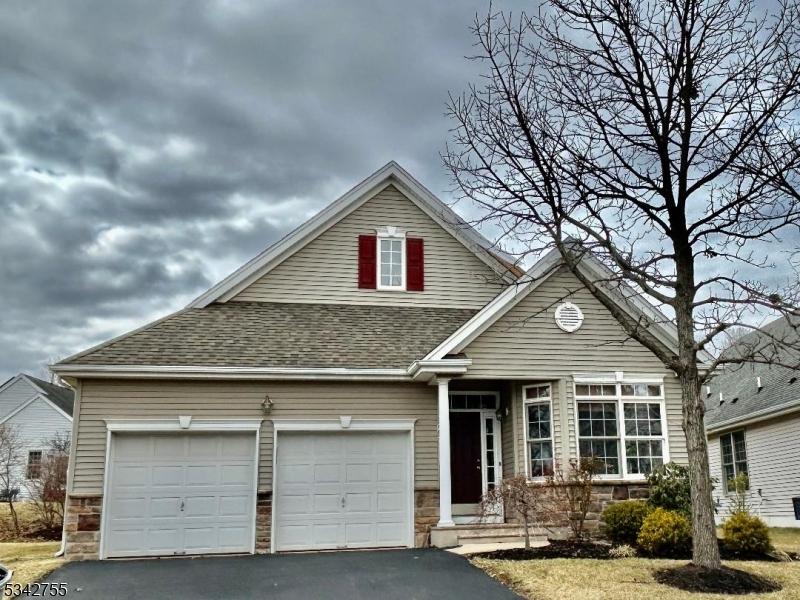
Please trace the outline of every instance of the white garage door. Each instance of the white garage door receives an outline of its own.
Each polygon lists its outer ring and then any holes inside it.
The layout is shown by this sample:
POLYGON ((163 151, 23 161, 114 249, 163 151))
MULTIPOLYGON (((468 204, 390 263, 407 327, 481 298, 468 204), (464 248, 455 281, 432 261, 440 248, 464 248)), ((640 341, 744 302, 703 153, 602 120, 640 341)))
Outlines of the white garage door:
POLYGON ((406 432, 362 432, 308 433, 282 432, 278 435, 275 486, 275 551, 409 546, 412 542, 412 492, 410 456, 410 434, 406 432))
POLYGON ((254 433, 225 433, 133 434, 119 433, 113 435, 109 469, 108 496, 105 507, 103 545, 104 556, 117 557, 249 552, 253 550, 255 486, 255 449, 256 437, 254 433))

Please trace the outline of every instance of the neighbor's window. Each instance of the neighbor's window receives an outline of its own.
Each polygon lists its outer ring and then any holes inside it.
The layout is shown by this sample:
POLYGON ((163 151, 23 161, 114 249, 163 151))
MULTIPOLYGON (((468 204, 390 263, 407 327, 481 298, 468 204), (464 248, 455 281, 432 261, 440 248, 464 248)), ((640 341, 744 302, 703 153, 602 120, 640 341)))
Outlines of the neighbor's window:
POLYGON ((663 389, 660 383, 621 383, 576 384, 575 391, 578 413, 578 442, 580 457, 594 457, 603 462, 601 475, 642 477, 666 461, 666 436, 663 389))
POLYGON ((378 241, 379 258, 378 265, 378 289, 405 289, 405 239, 402 237, 385 237, 379 236, 378 241))
POLYGON ((28 460, 26 472, 26 479, 37 479, 41 476, 42 450, 36 450, 34 451, 29 451, 28 456, 28 460))
POLYGON ((526 437, 528 450, 529 472, 530 477, 544 477, 552 474, 554 466, 552 425, 552 412, 551 385, 539 385, 525 386, 523 390, 524 406, 526 422, 526 437))
POLYGON ((731 482, 736 476, 748 473, 745 437, 745 433, 743 429, 725 434, 720 437, 723 482, 725 493, 733 490, 733 486, 731 482))

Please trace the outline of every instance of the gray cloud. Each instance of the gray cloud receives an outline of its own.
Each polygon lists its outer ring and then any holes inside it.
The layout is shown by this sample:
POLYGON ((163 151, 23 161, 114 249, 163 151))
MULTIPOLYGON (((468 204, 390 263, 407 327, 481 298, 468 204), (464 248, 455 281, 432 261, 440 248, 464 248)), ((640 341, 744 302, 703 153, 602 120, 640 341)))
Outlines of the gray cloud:
POLYGON ((450 187, 438 157, 450 125, 443 113, 447 94, 475 76, 476 66, 463 59, 473 43, 467 28, 475 11, 487 8, 481 0, 438 2, 305 2, 240 0, 120 3, 77 1, 13 0, 0 4, 0 74, 0 382, 21 369, 42 374, 42 365, 176 309, 391 158, 399 161, 439 194, 450 187))

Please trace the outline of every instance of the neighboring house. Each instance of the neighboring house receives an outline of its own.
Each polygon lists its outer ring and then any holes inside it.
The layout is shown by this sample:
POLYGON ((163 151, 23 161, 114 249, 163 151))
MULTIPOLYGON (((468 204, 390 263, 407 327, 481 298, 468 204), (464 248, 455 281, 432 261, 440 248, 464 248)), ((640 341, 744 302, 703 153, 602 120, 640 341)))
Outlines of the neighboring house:
MULTIPOLYGON (((580 454, 603 457, 601 496, 607 499, 639 494, 648 470, 665 461, 686 462, 679 382, 652 353, 628 337, 608 311, 549 252, 526 275, 399 166, 391 162, 179 312, 69 358, 52 367, 78 389, 65 526, 67 556, 72 559, 210 553, 449 545, 481 532, 475 522, 481 495, 503 477, 517 472, 540 478, 580 454)), ((627 299, 616 289, 607 294, 632 316, 664 320, 644 301, 627 299)), ((675 333, 669 326, 654 325, 651 332, 667 347, 675 348, 675 333)), ((599 278, 605 273, 600 263, 588 257, 581 264, 587 274, 599 278)))
MULTIPOLYGON (((714 378, 706 390, 706 416, 711 474, 718 480, 714 490, 718 520, 724 520, 731 506, 734 487, 728 483, 737 475, 745 473, 749 480, 748 502, 753 510, 771 526, 800 528, 800 369, 788 367, 800 364, 800 351, 792 348, 793 344, 780 347, 775 359, 784 366, 753 362, 730 366, 714 378)), ((797 342, 797 335, 788 318, 784 317, 767 325, 764 329, 777 339, 797 342)), ((760 333, 754 332, 740 339, 734 347, 753 347, 760 333)), ((773 357, 772 350, 761 354, 773 357)))
POLYGON ((37 478, 42 458, 48 452, 48 442, 57 436, 69 437, 72 427, 72 420, 74 392, 70 389, 21 373, 0 386, 0 425, 10 426, 16 431, 23 444, 23 466, 18 474, 20 484, 18 497, 23 499, 30 496, 28 485, 32 478, 37 478))

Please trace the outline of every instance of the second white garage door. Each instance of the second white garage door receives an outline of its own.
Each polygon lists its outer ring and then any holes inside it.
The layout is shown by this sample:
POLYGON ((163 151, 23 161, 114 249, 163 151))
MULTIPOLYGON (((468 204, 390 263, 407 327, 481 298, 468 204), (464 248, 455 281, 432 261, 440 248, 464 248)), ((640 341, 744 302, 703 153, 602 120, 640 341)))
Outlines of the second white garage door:
POLYGON ((407 432, 341 432, 321 433, 279 432, 276 458, 274 522, 276 551, 412 546, 413 485, 411 481, 411 435, 407 432))
POLYGON ((254 536, 255 468, 256 433, 195 433, 159 434, 115 433, 112 437, 109 469, 108 494, 105 506, 103 541, 104 557, 160 556, 171 555, 252 552, 254 536))

